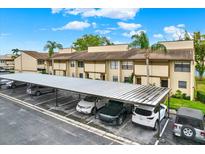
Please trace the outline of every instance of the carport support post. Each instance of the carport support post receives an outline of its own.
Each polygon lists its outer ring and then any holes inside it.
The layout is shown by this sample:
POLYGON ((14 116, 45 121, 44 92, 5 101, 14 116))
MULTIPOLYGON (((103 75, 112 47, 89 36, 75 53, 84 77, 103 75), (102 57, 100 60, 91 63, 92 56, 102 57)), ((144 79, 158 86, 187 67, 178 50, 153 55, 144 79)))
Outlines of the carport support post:
POLYGON ((158 141, 160 138, 160 131, 161 133, 160 128, 160 104, 159 102, 158 109, 159 107, 158 116, 158 136, 157 134, 158 137, 158 141))
POLYGON ((168 118, 170 118, 170 92, 168 95, 168 118))
POLYGON ((56 102, 56 107, 58 107, 58 89, 55 89, 56 102))
MULTIPOLYGON (((94 112, 95 116, 95 120, 97 117, 97 110, 95 110, 95 114, 94 112)), ((98 100, 98 97, 95 102, 95 107, 93 108, 97 109, 96 108, 96 104, 98 100)))

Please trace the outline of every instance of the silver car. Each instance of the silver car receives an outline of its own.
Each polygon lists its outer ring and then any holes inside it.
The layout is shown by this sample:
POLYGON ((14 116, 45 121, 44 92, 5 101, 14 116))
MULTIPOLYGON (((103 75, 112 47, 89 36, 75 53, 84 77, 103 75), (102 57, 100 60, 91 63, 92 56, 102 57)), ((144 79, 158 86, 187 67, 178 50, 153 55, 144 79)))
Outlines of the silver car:
POLYGON ((175 122, 173 126, 173 133, 175 136, 179 136, 184 138, 193 140, 203 142, 205 142, 205 132, 204 119, 204 115, 202 111, 194 109, 188 108, 179 108, 177 112, 175 122))
POLYGON ((27 94, 31 95, 40 96, 41 94, 52 93, 50 92, 55 92, 55 89, 53 88, 43 86, 37 85, 29 85, 26 91, 27 93, 27 94))

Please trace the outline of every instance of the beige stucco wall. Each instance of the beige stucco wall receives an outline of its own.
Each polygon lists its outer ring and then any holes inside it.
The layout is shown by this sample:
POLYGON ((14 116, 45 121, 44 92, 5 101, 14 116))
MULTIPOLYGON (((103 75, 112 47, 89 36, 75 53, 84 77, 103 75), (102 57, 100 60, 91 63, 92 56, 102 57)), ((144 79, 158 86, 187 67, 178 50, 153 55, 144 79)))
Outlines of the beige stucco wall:
MULTIPOLYGON (((152 76, 167 77, 168 77, 168 65, 149 65, 149 75, 152 76)), ((135 65, 135 75, 141 75, 145 76, 147 74, 146 65, 135 65)))
POLYGON ((194 46, 193 41, 171 41, 173 42, 169 41, 171 42, 160 42, 160 43, 165 45, 167 49, 194 49, 194 46))
POLYGON ((30 71, 32 72, 37 71, 37 60, 34 58, 28 55, 23 52, 22 53, 19 57, 15 59, 15 70, 17 70, 21 71, 21 62, 22 64, 22 71, 28 71, 26 72, 30 71))
POLYGON ((191 86, 190 82, 191 78, 190 76, 190 72, 174 72, 174 65, 175 61, 171 61, 173 62, 170 62, 170 78, 172 93, 173 94, 177 91, 175 90, 179 90, 183 92, 181 93, 185 93, 189 96, 193 95, 191 93, 191 86), (187 87, 186 89, 182 88, 178 88, 178 81, 186 81, 187 83, 187 87))
POLYGON ((21 71, 21 56, 20 56, 16 58, 15 57, 14 63, 14 67, 15 71, 21 71))
POLYGON ((105 73, 105 62, 85 62, 84 68, 85 66, 85 72, 92 72, 101 73, 105 73))
MULTIPOLYGON (((160 87, 160 77, 151 77, 150 76, 149 81, 151 85, 156 85, 154 86, 160 87)), ((144 76, 142 76, 141 79, 142 85, 147 85, 147 78, 144 76)))
POLYGON ((67 67, 66 62, 67 61, 54 61, 53 65, 53 69, 58 70, 66 70, 67 69, 66 65, 67 67))
POLYGON ((71 48, 62 48, 64 49, 59 49, 59 51, 57 52, 62 53, 71 53, 77 51, 75 49, 71 48))
POLYGON ((89 47, 88 48, 88 52, 108 52, 123 51, 128 51, 128 45, 127 44, 123 44, 121 45, 117 45, 103 46, 89 47))

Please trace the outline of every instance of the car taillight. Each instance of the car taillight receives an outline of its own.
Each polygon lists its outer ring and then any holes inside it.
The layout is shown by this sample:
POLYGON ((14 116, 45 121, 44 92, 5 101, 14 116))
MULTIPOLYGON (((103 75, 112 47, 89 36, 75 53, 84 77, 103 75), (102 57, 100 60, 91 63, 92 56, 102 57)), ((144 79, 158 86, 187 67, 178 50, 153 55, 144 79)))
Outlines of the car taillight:
POLYGON ((177 127, 177 125, 175 124, 173 124, 173 129, 176 129, 177 127))
POLYGON ((199 134, 201 134, 201 136, 205 137, 205 132, 203 131, 199 134))

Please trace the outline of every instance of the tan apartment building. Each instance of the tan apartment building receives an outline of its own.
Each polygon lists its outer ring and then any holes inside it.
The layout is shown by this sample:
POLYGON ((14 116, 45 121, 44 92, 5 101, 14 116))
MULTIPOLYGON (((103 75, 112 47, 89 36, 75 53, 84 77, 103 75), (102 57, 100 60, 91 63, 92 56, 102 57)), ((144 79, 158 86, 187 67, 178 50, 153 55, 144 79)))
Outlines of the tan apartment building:
POLYGON ((15 67, 15 72, 36 72, 36 73, 44 71, 51 74, 53 73, 52 70, 52 64, 50 60, 49 59, 48 53, 43 53, 35 51, 22 51, 20 56, 15 59, 14 62, 15 67))
POLYGON ((8 54, 0 56, 0 67, 6 70, 14 70, 14 59, 11 54, 8 54))
MULTIPOLYGON (((57 75, 77 77, 84 78, 88 78, 98 80, 105 80, 117 82, 129 82, 131 77, 133 76, 133 84, 141 84, 145 85, 147 81, 146 75, 145 52, 140 49, 129 49, 127 45, 113 45, 111 46, 89 47, 88 51, 78 52, 73 51, 70 49, 66 49, 68 52, 65 51, 57 54, 52 57, 53 67, 53 74, 57 75)), ((192 41, 174 41, 170 42, 161 42, 167 47, 168 53, 150 53, 150 57, 149 74, 150 74, 149 83, 156 86, 168 87, 172 89, 172 94, 174 94, 178 89, 185 93, 193 99, 194 97, 194 89, 195 85, 194 80, 195 67, 194 60, 194 49, 192 41)))

